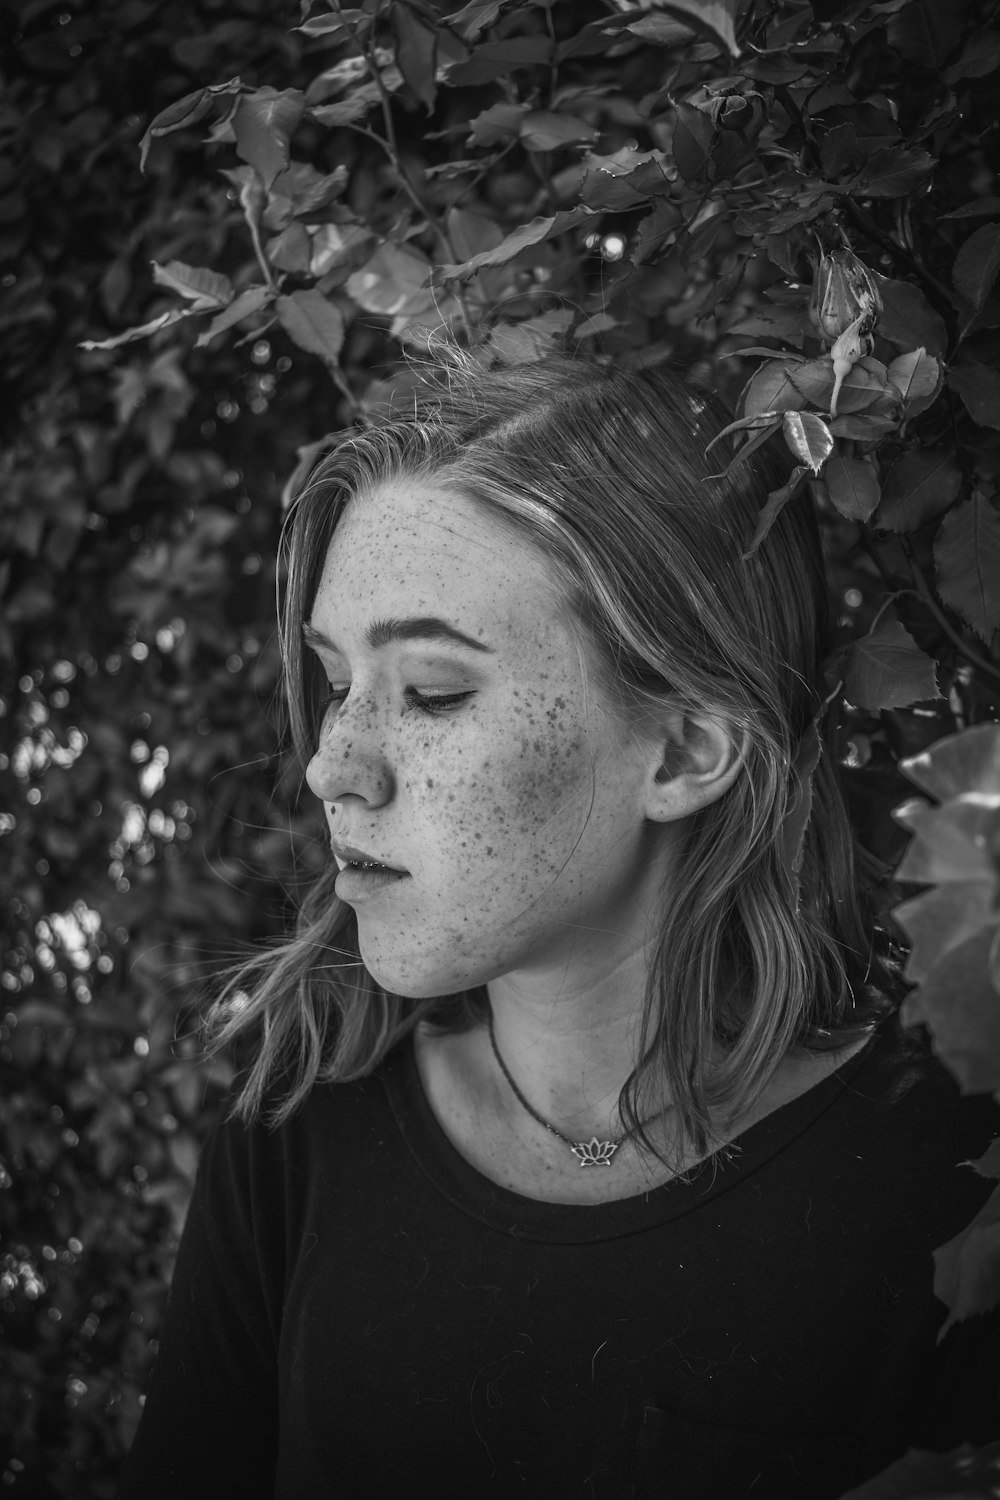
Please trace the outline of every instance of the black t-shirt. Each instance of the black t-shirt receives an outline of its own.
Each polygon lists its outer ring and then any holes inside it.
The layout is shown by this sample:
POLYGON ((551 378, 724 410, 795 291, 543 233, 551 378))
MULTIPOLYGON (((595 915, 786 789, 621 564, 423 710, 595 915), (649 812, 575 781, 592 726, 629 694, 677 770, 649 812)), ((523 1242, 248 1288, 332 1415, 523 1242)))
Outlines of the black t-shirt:
POLYGON ((455 1150, 430 1112, 408 1043, 364 1082, 316 1086, 304 1108, 280 1130, 217 1125, 203 1153, 148 1402, 121 1489, 122 1500, 239 1496, 243 1500, 302 1500, 423 1493, 615 1500, 647 1496, 685 1500, 820 1500, 837 1496, 911 1446, 943 1448, 1000 1437, 1000 1353, 996 1318, 980 1314, 935 1340, 946 1311, 932 1293, 932 1251, 967 1225, 991 1187, 964 1163, 982 1153, 998 1127, 996 1108, 985 1098, 962 1099, 945 1070, 904 1043, 892 1022, 842 1069, 743 1133, 733 1154, 641 1196, 591 1207, 526 1199, 488 1181, 455 1150))

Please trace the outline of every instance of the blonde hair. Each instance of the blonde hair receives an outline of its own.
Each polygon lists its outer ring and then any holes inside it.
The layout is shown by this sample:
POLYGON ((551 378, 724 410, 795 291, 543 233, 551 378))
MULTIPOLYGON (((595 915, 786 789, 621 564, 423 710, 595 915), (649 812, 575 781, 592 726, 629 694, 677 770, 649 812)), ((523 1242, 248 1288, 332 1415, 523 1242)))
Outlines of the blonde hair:
MULTIPOLYGON (((288 572, 282 632, 291 733, 304 764, 316 742, 323 682, 300 639, 334 528, 353 493, 407 475, 447 483, 531 540, 547 560, 576 614, 602 677, 626 714, 663 701, 720 715, 745 746, 744 771, 720 800, 691 817, 664 904, 644 1002, 639 1060, 618 1101, 624 1126, 651 1150, 638 1118, 637 1100, 670 1099, 682 1141, 703 1152, 758 1096, 789 1047, 843 1045, 883 1009, 888 971, 874 947, 872 921, 858 892, 853 842, 833 763, 823 754, 807 788, 799 771, 821 710, 820 669, 827 642, 827 594, 815 517, 804 499, 786 506, 759 549, 746 557, 769 485, 759 463, 747 461, 725 479, 711 479, 704 449, 729 418, 715 398, 663 369, 635 371, 587 360, 557 358, 489 373, 451 361, 427 377, 410 413, 348 435, 319 465, 293 508, 285 538, 288 572)), ((236 1109, 245 1118, 285 1119, 318 1080, 350 1080, 366 1075, 423 1019, 451 1029, 475 1023, 488 1005, 484 992, 416 1001, 383 992, 360 962, 352 911, 335 898, 331 867, 302 901, 295 935, 235 972, 210 1019, 220 1045, 253 1034, 257 1050, 236 1109)))

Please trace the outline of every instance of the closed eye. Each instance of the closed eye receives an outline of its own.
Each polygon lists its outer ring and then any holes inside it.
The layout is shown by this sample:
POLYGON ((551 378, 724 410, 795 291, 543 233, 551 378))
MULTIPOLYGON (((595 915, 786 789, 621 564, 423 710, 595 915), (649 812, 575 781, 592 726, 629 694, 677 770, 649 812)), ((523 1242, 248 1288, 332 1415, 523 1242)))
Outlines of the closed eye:
MULTIPOLYGON (((404 697, 407 707, 433 715, 443 715, 474 696, 474 690, 445 694, 422 693, 413 687, 405 689, 404 697)), ((338 708, 344 703, 350 691, 349 687, 335 687, 331 686, 321 707, 325 711, 338 708)))

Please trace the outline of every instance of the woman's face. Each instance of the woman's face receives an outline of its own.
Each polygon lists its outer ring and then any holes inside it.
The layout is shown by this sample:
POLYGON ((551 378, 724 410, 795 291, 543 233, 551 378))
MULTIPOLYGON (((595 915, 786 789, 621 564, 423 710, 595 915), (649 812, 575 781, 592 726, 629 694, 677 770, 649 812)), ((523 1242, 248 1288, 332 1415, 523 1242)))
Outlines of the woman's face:
POLYGON ((332 694, 306 780, 325 807, 338 868, 337 894, 355 907, 363 961, 385 989, 415 998, 446 994, 519 972, 530 982, 616 965, 642 943, 664 867, 670 831, 647 821, 645 792, 655 764, 656 747, 629 729, 588 678, 578 637, 541 553, 475 503, 432 482, 402 479, 351 499, 334 534, 305 633, 325 672, 332 694), (386 865, 396 872, 352 867, 351 860, 386 865))

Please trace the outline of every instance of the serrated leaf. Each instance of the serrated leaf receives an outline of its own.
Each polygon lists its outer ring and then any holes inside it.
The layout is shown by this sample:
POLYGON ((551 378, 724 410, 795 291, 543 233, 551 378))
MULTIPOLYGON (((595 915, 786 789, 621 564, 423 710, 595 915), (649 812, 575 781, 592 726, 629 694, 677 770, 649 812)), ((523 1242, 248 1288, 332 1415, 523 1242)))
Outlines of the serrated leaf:
POLYGON ((908 996, 900 1013, 904 1025, 924 1024, 929 1028, 935 1053, 943 1060, 965 1091, 1000 1091, 1000 994, 991 983, 988 970, 989 957, 996 926, 984 928, 948 952, 917 990, 908 996))
POLYGON ((914 703, 939 698, 934 661, 924 653, 899 621, 882 619, 874 630, 853 645, 850 653, 844 686, 845 697, 856 707, 873 710, 906 707, 914 703))
POLYGON ((906 450, 891 466, 885 479, 876 521, 880 528, 899 533, 910 533, 948 509, 958 497, 962 482, 962 474, 952 449, 936 448, 906 450))
POLYGON ((898 356, 890 364, 887 370, 887 378, 900 392, 908 409, 908 415, 913 415, 909 409, 913 403, 920 401, 936 392, 941 378, 941 363, 921 347, 898 356))
POLYGON ((143 135, 140 145, 140 170, 144 170, 149 150, 154 139, 160 138, 199 122, 210 112, 214 99, 219 96, 238 93, 243 87, 241 79, 236 77, 223 84, 199 89, 182 97, 157 114, 143 135))
POLYGON ((228 277, 207 268, 191 266, 174 259, 165 265, 152 261, 153 277, 155 284, 167 287, 176 292, 187 300, 201 304, 200 310, 209 310, 214 307, 225 307, 233 296, 233 285, 228 277))
POLYGON ((937 740, 919 754, 899 761, 899 769, 921 789, 940 801, 970 793, 977 793, 987 798, 1000 798, 1000 724, 984 723, 937 740))
POLYGON ((1000 795, 991 801, 971 792, 964 792, 938 806, 914 797, 893 810, 893 818, 914 835, 895 876, 902 882, 923 884, 936 883, 940 885, 973 880, 985 882, 995 888, 1000 876, 992 851, 992 843, 1000 831, 1000 795))
POLYGON ((937 572, 936 585, 941 598, 989 645, 1000 624, 1000 515, 984 496, 977 492, 971 499, 951 509, 944 518, 935 541, 934 553, 937 572))
POLYGON ((345 332, 343 314, 316 289, 305 289, 276 299, 276 310, 278 319, 294 342, 301 348, 320 357, 329 366, 337 368, 345 332))
POLYGON ((905 933, 911 945, 905 968, 905 979, 915 983, 923 981, 948 952, 995 919, 992 884, 986 880, 955 881, 921 894, 896 906, 892 914, 905 933))
POLYGON ((827 423, 814 413, 799 411, 785 411, 782 427, 786 444, 798 463, 809 467, 817 475, 833 451, 834 441, 827 423))
POLYGON ((786 504, 795 498, 804 486, 810 471, 806 466, 797 466, 792 471, 786 484, 769 493, 767 501, 759 514, 754 534, 746 551, 743 555, 744 562, 757 551, 786 504))
POLYGON ((870 517, 879 501, 880 489, 878 476, 872 463, 864 459, 844 457, 834 453, 827 462, 823 475, 831 501, 840 514, 850 520, 865 521, 870 517))
POLYGON ((460 265, 444 265, 436 268, 437 278, 443 282, 467 279, 481 268, 504 265, 525 249, 565 232, 594 217, 592 211, 584 207, 577 207, 554 215, 537 217, 508 234, 495 248, 477 255, 460 265))
POLYGON ((970 360, 950 368, 948 372, 948 383, 958 394, 973 420, 981 425, 1000 429, 1000 372, 988 366, 970 360))
POLYGON ((247 288, 236 296, 226 309, 215 317, 207 329, 199 335, 196 341, 196 348, 204 347, 219 334, 234 326, 246 318, 259 311, 273 300, 274 292, 263 284, 247 288))
POLYGON ((290 138, 302 118, 305 107, 305 95, 298 89, 276 90, 268 85, 240 98, 232 121, 237 154, 255 170, 266 188, 270 188, 275 178, 289 166, 290 138))
POLYGON ((990 224, 978 228, 961 247, 956 257, 953 269, 953 282, 957 290, 977 312, 981 309, 1000 269, 1000 225, 990 224))

